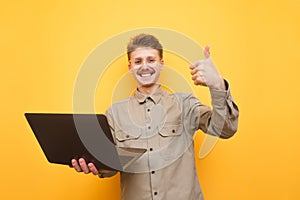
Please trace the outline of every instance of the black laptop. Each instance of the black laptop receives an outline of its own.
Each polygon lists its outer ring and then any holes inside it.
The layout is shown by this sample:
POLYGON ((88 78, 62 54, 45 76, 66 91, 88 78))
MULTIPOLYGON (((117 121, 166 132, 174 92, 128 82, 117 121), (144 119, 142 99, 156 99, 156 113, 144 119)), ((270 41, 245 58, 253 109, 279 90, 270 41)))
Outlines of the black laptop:
POLYGON ((33 132, 45 155, 48 161, 51 163, 61 164, 70 166, 72 159, 84 158, 88 162, 93 162, 98 169, 103 169, 123 171, 142 155, 147 149, 124 148, 116 147, 105 115, 101 114, 61 114, 39 113, 25 113, 25 116, 33 132))

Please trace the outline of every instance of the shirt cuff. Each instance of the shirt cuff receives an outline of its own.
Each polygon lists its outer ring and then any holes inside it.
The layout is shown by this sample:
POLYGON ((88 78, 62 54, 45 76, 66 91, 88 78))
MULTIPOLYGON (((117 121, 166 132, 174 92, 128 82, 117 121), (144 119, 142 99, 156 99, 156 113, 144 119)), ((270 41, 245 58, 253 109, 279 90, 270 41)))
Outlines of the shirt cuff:
POLYGON ((213 107, 224 106, 227 99, 231 96, 230 93, 229 83, 224 79, 225 85, 225 90, 221 90, 211 89, 211 88, 209 89, 210 91, 212 103, 213 107))

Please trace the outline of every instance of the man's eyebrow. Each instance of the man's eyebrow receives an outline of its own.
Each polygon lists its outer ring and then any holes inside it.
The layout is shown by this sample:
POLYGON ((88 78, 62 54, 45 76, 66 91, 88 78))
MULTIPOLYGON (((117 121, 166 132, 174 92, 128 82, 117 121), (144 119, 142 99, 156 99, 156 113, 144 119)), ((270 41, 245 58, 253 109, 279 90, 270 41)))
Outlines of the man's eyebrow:
MULTIPOLYGON (((149 56, 145 57, 145 59, 152 58, 156 58, 156 56, 149 56)), ((143 59, 143 57, 138 57, 134 58, 135 60, 138 59, 143 59)))

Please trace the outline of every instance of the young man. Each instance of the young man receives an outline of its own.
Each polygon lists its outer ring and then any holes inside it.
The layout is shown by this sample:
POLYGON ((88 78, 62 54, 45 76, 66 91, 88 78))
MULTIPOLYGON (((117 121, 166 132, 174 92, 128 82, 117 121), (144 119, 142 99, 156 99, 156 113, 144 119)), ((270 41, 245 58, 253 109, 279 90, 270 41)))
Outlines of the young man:
MULTIPOLYGON (((129 98, 114 104, 108 109, 106 113, 116 145, 121 147, 144 148, 148 151, 125 171, 120 173, 121 179, 121 200, 148 200, 152 199, 169 200, 199 200, 203 198, 195 167, 193 137, 196 130, 201 129, 203 132, 223 138, 229 138, 236 132, 238 121, 238 109, 231 96, 228 83, 223 79, 216 69, 210 57, 209 46, 204 49, 205 59, 197 61, 190 66, 193 84, 209 87, 211 95, 213 109, 200 103, 192 94, 182 93, 169 94, 162 89, 159 81, 160 71, 164 66, 162 46, 154 36, 146 34, 140 34, 133 38, 127 46, 128 60, 128 68, 137 81, 137 89, 134 95, 129 98)), ((77 172, 92 173, 101 177, 108 177, 113 175, 117 172, 99 170, 91 163, 87 164, 83 158, 78 160, 73 159, 72 164, 77 172)))

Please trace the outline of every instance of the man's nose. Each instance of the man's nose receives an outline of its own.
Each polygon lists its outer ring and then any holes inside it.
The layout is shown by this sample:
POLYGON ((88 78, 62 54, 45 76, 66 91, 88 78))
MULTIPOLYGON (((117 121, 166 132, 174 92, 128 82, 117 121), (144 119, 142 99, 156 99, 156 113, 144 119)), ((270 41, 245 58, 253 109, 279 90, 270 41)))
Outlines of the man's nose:
POLYGON ((144 61, 142 61, 141 68, 145 68, 149 65, 148 64, 146 60, 144 61))

